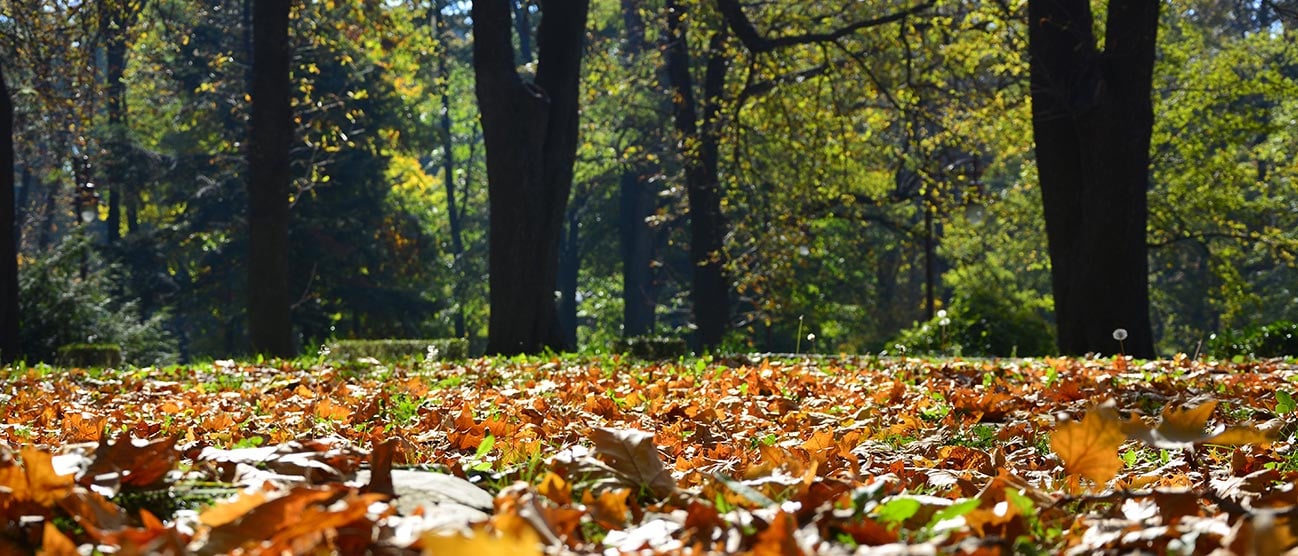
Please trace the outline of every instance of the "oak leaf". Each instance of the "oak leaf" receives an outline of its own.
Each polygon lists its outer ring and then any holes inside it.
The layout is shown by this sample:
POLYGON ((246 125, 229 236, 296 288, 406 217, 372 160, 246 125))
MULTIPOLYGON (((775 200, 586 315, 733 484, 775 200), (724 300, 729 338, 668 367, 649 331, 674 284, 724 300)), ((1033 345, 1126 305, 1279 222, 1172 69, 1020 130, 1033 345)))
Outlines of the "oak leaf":
POLYGON ((1051 447, 1064 463, 1065 472, 1071 475, 1080 475, 1102 486, 1115 476, 1123 464, 1118 455, 1118 448, 1128 438, 1123 429, 1123 422, 1111 405, 1106 404, 1095 407, 1087 413, 1081 421, 1074 421, 1061 424, 1051 436, 1051 447))

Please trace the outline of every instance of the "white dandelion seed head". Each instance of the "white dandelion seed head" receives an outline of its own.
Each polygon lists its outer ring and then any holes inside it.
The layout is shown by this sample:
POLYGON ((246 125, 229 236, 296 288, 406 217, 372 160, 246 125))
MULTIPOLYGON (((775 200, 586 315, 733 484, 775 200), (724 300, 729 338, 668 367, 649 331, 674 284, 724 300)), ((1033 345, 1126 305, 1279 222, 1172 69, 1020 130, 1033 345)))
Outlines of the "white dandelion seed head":
POLYGON ((1113 331, 1113 338, 1117 341, 1122 341, 1128 338, 1128 333, 1126 329, 1122 328, 1118 328, 1113 331))

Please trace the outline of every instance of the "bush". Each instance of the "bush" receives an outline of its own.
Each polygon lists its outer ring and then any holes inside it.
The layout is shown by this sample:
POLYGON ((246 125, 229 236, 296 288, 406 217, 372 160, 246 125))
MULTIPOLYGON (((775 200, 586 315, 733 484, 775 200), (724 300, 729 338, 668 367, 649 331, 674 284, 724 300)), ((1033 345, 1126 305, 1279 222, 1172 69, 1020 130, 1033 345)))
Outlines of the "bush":
POLYGON ((447 360, 460 360, 468 357, 469 343, 465 338, 446 338, 444 339, 383 339, 361 340, 337 340, 328 345, 329 355, 333 360, 345 361, 368 357, 383 361, 408 359, 447 360))
POLYGON ((688 348, 684 339, 675 337, 651 336, 640 336, 617 340, 614 345, 614 351, 634 357, 647 360, 666 359, 674 359, 688 354, 688 348))
POLYGON ((20 269, 19 280, 21 342, 28 362, 57 362, 60 347, 71 344, 115 344, 120 346, 122 360, 141 365, 169 363, 176 359, 176 343, 165 327, 166 314, 158 313, 143 318, 135 300, 119 299, 111 293, 119 280, 115 267, 103 265, 83 236, 75 235, 62 242, 45 257, 25 262, 20 269))
POLYGON ((936 316, 926 323, 919 323, 901 333, 891 344, 902 344, 909 353, 949 353, 970 356, 1037 356, 1051 353, 1055 349, 1051 324, 1036 310, 985 290, 976 290, 963 297, 957 297, 944 316, 936 316))
POLYGON ((1233 330, 1212 336, 1207 345, 1207 352, 1217 358, 1232 358, 1236 356, 1258 357, 1267 358, 1271 357, 1298 356, 1298 324, 1290 321, 1278 321, 1267 325, 1250 327, 1240 330, 1233 330))
POLYGON ((78 343, 61 346, 58 350, 57 365, 64 367, 98 367, 107 368, 120 366, 122 361, 122 348, 116 344, 92 344, 78 343))

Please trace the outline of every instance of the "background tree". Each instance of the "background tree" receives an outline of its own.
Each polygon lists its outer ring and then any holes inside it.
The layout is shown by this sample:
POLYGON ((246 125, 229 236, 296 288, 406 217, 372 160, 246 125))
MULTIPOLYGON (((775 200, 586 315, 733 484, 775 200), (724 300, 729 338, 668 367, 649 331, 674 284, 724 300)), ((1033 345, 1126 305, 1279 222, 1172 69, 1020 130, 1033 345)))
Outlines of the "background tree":
POLYGON ((253 352, 283 357, 295 356, 288 276, 289 244, 289 188, 291 179, 289 149, 294 139, 293 110, 291 106, 289 24, 290 0, 255 0, 253 14, 253 55, 251 69, 251 109, 247 150, 249 161, 248 194, 248 219, 249 245, 247 295, 250 340, 253 352))
POLYGON ((1090 1, 1082 0, 1030 0, 1029 5, 1029 37, 1034 137, 1052 268, 1058 347, 1064 354, 1111 353, 1117 350, 1112 332, 1120 327, 1128 331, 1124 349, 1139 357, 1152 357, 1155 353, 1149 313, 1149 270, 1146 231, 1150 141, 1154 122, 1152 88, 1160 1, 1154 0, 1123 0, 1109 3, 1102 47, 1097 43, 1090 1))
POLYGON ((568 348, 561 333, 555 303, 559 242, 571 186, 578 133, 578 90, 585 25, 589 6, 586 0, 548 0, 540 2, 542 18, 537 32, 537 60, 535 80, 526 80, 516 71, 510 3, 506 0, 480 0, 473 3, 474 68, 487 155, 487 174, 490 193, 490 313, 488 353, 533 353, 546 348, 561 350, 568 348))
POLYGON ((0 67, 0 364, 14 361, 21 354, 19 323, 17 237, 18 227, 16 223, 14 149, 14 112, 12 100, 2 67, 0 67))

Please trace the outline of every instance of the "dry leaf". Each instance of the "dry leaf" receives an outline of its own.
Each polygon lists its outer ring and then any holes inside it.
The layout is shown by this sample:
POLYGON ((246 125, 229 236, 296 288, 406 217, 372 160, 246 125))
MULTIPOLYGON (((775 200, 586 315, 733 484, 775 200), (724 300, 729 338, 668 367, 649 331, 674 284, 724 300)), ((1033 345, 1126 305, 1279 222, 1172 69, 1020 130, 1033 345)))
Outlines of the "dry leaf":
POLYGON ((670 473, 664 466, 653 440, 654 434, 632 429, 620 430, 601 428, 594 428, 591 433, 596 452, 614 469, 625 474, 638 486, 645 488, 657 498, 662 499, 672 494, 676 489, 676 483, 670 473))
POLYGON ((1051 447, 1064 463, 1066 474, 1083 476, 1101 486, 1113 478, 1122 467, 1122 461, 1118 455, 1118 448, 1126 439, 1121 420, 1112 406, 1102 405, 1094 408, 1086 414, 1082 421, 1062 423, 1051 436, 1051 447))

